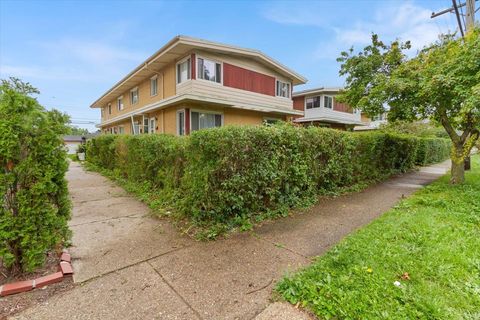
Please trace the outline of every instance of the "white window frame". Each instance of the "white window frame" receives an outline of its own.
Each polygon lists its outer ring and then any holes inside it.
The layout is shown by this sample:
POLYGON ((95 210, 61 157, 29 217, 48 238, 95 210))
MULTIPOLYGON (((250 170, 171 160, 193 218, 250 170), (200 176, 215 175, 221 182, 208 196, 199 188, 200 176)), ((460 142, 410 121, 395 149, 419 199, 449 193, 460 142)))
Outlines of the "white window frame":
POLYGON ((192 79, 192 72, 191 61, 191 57, 192 56, 188 55, 176 63, 175 70, 175 81, 176 85, 179 85, 187 82, 188 81, 192 79), (187 73, 187 79, 181 82, 179 82, 179 73, 178 66, 181 64, 185 63, 188 59, 190 61, 188 65, 189 65, 187 73))
POLYGON ((186 134, 186 125, 187 127, 186 120, 186 110, 184 109, 180 109, 176 111, 176 131, 178 136, 185 136, 186 134), (180 126, 179 128, 180 113, 183 113, 183 135, 180 135, 180 126))
POLYGON ((275 93, 276 97, 278 97, 291 100, 292 89, 292 85, 291 82, 281 80, 277 78, 276 77, 275 86, 275 93), (288 84, 288 96, 286 97, 283 96, 278 94, 279 93, 277 89, 278 89, 278 83, 288 84))
POLYGON ((112 113, 111 103, 110 103, 107 105, 108 113, 110 116, 112 113))
POLYGON ((334 96, 328 95, 322 95, 321 106, 326 109, 333 110, 334 110, 334 96), (331 98, 332 100, 331 108, 326 107, 325 104, 325 98, 331 98))
POLYGON ((124 134, 125 132, 124 127, 125 126, 122 125, 118 126, 118 133, 120 134, 124 134))
POLYGON ((150 96, 156 96, 158 93, 158 75, 156 75, 150 78, 150 96), (155 80, 155 86, 154 88, 153 83, 155 80), (153 90, 154 89, 156 90, 153 90))
MULTIPOLYGON (((221 127, 225 126, 224 125, 224 112, 222 111, 205 110, 201 109, 190 109, 189 112, 189 128, 190 134, 193 130, 192 129, 192 112, 202 113, 209 114, 221 115, 221 127)), ((201 130, 203 129, 199 129, 197 130, 201 130)), ((205 80, 208 81, 210 80, 205 80)))
POLYGON ((309 110, 313 109, 317 109, 321 107, 322 96, 320 95, 317 95, 313 96, 307 96, 305 97, 304 106, 304 110, 307 110, 307 103, 307 99, 312 99, 319 98, 319 106, 317 107, 313 107, 308 109, 309 110))
POLYGON ((122 111, 124 109, 123 96, 119 96, 117 99, 117 109, 118 111, 122 111))
POLYGON ((133 105, 137 104, 139 101, 139 91, 138 87, 136 87, 130 90, 130 104, 133 105), (137 101, 134 102, 133 99, 133 93, 136 92, 137 97, 137 101))
POLYGON ((200 55, 196 55, 195 60, 196 79, 199 80, 219 85, 223 85, 224 73, 224 68, 223 63, 222 61, 206 57, 200 55), (198 59, 208 60, 220 65, 220 75, 221 81, 219 82, 208 80, 201 78, 198 75, 199 72, 198 59))

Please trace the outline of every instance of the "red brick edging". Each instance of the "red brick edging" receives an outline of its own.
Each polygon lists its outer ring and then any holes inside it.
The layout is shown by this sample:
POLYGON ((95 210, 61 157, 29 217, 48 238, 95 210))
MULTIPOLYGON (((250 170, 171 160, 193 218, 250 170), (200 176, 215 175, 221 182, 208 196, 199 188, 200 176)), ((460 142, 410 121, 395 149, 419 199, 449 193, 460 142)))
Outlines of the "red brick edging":
POLYGON ((0 296, 2 297, 18 293, 29 291, 36 288, 40 288, 50 284, 56 283, 62 281, 64 277, 68 277, 73 275, 73 269, 71 265, 71 258, 70 254, 65 251, 61 254, 60 261, 58 272, 48 275, 37 278, 33 280, 28 280, 11 283, 0 286, 0 296))

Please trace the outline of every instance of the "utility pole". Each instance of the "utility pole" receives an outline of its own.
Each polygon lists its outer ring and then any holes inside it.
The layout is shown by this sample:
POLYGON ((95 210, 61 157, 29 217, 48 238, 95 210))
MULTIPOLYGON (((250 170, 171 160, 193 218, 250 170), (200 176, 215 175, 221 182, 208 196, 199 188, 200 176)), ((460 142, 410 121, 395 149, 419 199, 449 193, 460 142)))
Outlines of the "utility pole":
POLYGON ((467 32, 475 27, 475 0, 466 0, 466 28, 467 32))
POLYGON ((463 38, 465 33, 474 28, 475 24, 475 2, 479 0, 465 0, 466 2, 457 4, 457 0, 452 0, 452 7, 441 11, 436 13, 434 12, 432 13, 431 18, 437 17, 446 13, 455 13, 460 33, 463 38), (465 22, 465 28, 463 25, 460 11, 462 7, 466 7, 465 22))

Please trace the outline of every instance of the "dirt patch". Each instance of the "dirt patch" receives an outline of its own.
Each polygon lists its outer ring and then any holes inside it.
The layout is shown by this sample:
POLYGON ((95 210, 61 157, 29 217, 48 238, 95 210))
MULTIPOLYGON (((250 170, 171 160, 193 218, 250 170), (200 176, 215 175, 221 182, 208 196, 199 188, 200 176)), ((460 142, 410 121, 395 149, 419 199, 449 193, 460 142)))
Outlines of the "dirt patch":
POLYGON ((0 320, 6 319, 9 316, 11 316, 34 305, 39 304, 44 302, 52 296, 69 290, 75 286, 71 277, 66 277, 63 281, 30 291, 0 298, 0 320))
POLYGON ((9 274, 7 270, 3 265, 3 264, 0 258, 0 285, 11 283, 18 281, 35 279, 39 277, 54 273, 58 271, 60 260, 60 254, 52 251, 52 252, 47 253, 45 263, 44 265, 33 272, 29 273, 15 274, 9 274))
MULTIPOLYGON (((23 293, 16 294, 4 297, 0 297, 0 320, 6 319, 7 317, 26 309, 35 304, 44 302, 53 295, 66 291, 73 288, 74 284, 71 277, 65 277, 62 282, 53 284, 47 286, 23 293)), ((47 254, 45 265, 34 272, 14 275, 10 275, 0 260, 0 285, 11 283, 24 280, 29 280, 34 279, 57 272, 59 269, 60 257, 55 251, 47 254)))

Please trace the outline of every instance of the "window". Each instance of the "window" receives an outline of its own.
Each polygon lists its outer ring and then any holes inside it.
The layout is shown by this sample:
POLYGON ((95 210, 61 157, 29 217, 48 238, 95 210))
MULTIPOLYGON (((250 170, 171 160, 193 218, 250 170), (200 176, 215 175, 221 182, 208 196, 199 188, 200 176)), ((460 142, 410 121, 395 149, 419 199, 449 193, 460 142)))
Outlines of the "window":
POLYGON ((183 110, 179 111, 177 111, 177 134, 181 136, 185 135, 185 111, 183 110))
POLYGON ((150 88, 150 95, 153 96, 157 95, 158 91, 158 77, 156 76, 152 78, 151 77, 150 88))
POLYGON ((288 83, 277 80, 276 83, 276 96, 284 97, 286 98, 290 98, 290 83, 288 83))
POLYGON ((111 108, 111 104, 108 104, 108 113, 110 116, 112 112, 111 108))
POLYGON ((329 96, 324 96, 324 108, 334 109, 333 108, 333 97, 329 96))
POLYGON ((177 64, 177 84, 179 84, 191 78, 191 72, 190 68, 191 68, 190 60, 189 58, 185 60, 184 61, 177 64))
POLYGON ((149 133, 155 133, 155 126, 156 128, 155 122, 155 118, 150 118, 149 129, 149 133))
POLYGON ((306 99, 306 109, 319 108, 320 106, 320 96, 316 96, 314 97, 310 97, 306 99))
POLYGON ((384 113, 377 115, 372 118, 373 121, 381 121, 386 120, 386 114, 384 113))
POLYGON ((104 109, 106 108, 101 108, 101 116, 103 119, 105 111, 104 109))
POLYGON ((264 118, 264 121, 263 119, 264 124, 271 125, 281 122, 283 120, 276 118, 264 118))
POLYGON ((125 133, 124 126, 119 126, 118 129, 118 133, 120 134, 124 134, 125 133))
POLYGON ((221 64, 213 61, 201 58, 198 58, 198 79, 201 79, 210 81, 218 83, 221 83, 221 64))
POLYGON ((136 104, 138 102, 139 96, 138 88, 135 88, 131 90, 130 95, 130 103, 132 104, 136 104))
POLYGON ((143 124, 142 133, 147 134, 145 133, 149 133, 149 118, 144 117, 143 120, 143 124))
POLYGON ((192 111, 191 114, 191 129, 192 131, 209 128, 217 127, 221 127, 222 125, 222 114, 210 113, 192 111))
POLYGON ((123 102, 123 98, 122 96, 118 98, 117 99, 117 108, 119 111, 123 110, 124 107, 123 102))

